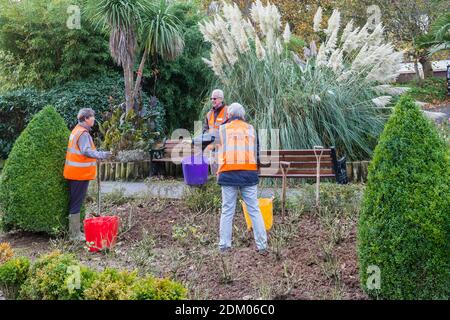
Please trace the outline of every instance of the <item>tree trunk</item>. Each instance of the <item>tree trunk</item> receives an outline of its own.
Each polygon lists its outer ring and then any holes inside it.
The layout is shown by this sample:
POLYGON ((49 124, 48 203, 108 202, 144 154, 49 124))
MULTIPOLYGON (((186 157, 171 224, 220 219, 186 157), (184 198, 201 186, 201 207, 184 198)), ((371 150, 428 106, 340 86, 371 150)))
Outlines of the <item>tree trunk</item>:
POLYGON ((416 76, 417 81, 419 85, 419 86, 423 86, 423 81, 420 71, 418 67, 418 60, 416 59, 415 58, 414 65, 416 76))
POLYGON ((419 62, 421 63, 423 70, 424 78, 426 79, 433 76, 433 71, 431 62, 426 56, 422 56, 419 58, 419 62))
POLYGON ((124 72, 125 92, 126 107, 126 111, 127 113, 132 109, 134 104, 133 93, 133 86, 134 80, 133 71, 133 67, 130 63, 123 65, 124 72))
POLYGON ((148 50, 146 49, 145 49, 137 72, 137 76, 134 89, 134 94, 137 98, 140 88, 141 90, 141 85, 144 67, 145 67, 146 58, 148 54, 148 50))

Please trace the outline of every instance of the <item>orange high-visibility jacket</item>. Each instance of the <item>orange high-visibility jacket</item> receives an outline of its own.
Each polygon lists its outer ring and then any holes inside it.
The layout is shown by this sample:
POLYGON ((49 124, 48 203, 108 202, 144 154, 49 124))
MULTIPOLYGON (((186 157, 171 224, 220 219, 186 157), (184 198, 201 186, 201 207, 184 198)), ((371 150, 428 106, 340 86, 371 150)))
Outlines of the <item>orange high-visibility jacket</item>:
POLYGON ((218 173, 227 171, 244 170, 248 170, 250 171, 257 170, 257 141, 256 132, 253 126, 241 120, 234 120, 219 127, 219 132, 220 142, 218 156, 218 162, 219 166, 218 173))
POLYGON ((210 133, 214 133, 213 132, 218 130, 221 124, 223 124, 227 119, 227 107, 226 104, 218 114, 215 120, 214 117, 214 110, 210 110, 207 115, 208 122, 209 128, 210 133))
MULTIPOLYGON (((78 140, 82 133, 89 131, 78 123, 75 127, 71 133, 69 140, 68 145, 64 170, 64 178, 71 180, 94 180, 96 176, 96 159, 88 157, 82 154, 78 145, 78 140)), ((91 138, 91 146, 92 150, 96 150, 95 146, 91 138)))

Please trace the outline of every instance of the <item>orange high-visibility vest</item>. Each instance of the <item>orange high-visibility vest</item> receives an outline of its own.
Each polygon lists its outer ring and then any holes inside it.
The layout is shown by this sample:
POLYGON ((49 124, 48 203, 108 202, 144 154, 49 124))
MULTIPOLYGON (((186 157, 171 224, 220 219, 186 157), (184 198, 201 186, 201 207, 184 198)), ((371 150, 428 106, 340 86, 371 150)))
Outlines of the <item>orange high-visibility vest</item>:
MULTIPOLYGON (((79 138, 84 132, 88 132, 88 130, 82 126, 77 124, 71 133, 69 140, 68 145, 64 170, 64 178, 71 180, 94 180, 96 176, 96 159, 87 157, 81 153, 78 143, 79 138)), ((90 141, 92 150, 96 150, 95 146, 91 138, 90 141)))
POLYGON ((214 119, 214 110, 210 110, 207 115, 208 122, 209 128, 210 133, 214 133, 213 132, 218 130, 221 124, 223 124, 227 119, 227 106, 223 106, 222 110, 217 115, 216 119, 214 119))
POLYGON ((253 127, 253 126, 241 120, 234 120, 231 122, 220 126, 219 131, 220 142, 218 154, 218 162, 219 166, 218 173, 227 171, 244 170, 252 171, 257 169, 257 141, 256 132, 253 127))

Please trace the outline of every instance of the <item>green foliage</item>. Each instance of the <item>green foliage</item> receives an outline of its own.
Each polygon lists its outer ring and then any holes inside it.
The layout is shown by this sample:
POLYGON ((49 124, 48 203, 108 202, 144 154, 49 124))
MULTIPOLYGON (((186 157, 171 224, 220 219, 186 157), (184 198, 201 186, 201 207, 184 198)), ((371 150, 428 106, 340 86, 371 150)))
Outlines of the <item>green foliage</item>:
MULTIPOLYGON (((361 204, 361 200, 364 189, 364 186, 360 184, 339 184, 327 182, 320 182, 320 206, 348 212, 350 215, 357 216, 361 204)), ((307 184, 299 187, 301 191, 298 197, 297 206, 303 206, 304 210, 308 212, 311 212, 315 210, 316 200, 316 184, 307 184)))
POLYGON ((73 299, 78 300, 83 298, 83 290, 93 281, 94 273, 86 268, 80 266, 73 256, 56 251, 39 258, 32 266, 28 277, 20 289, 19 299, 40 300, 66 300, 73 299), (77 271, 80 271, 80 288, 76 287, 77 271))
POLYGON ((144 112, 138 114, 132 109, 127 113, 124 108, 117 106, 112 108, 104 117, 104 122, 99 125, 100 131, 103 136, 102 148, 110 150, 114 153, 125 150, 149 150, 154 143, 155 139, 159 134, 155 132, 156 128, 155 117, 159 116, 156 109, 160 103, 155 98, 151 100, 152 106, 148 107, 144 105, 144 112))
POLYGON ((215 178, 210 180, 207 184, 198 187, 191 191, 187 194, 185 199, 187 207, 192 211, 198 213, 214 213, 218 212, 221 208, 222 199, 221 192, 221 187, 216 183, 215 178))
POLYGON ((111 65, 111 60, 108 53, 108 39, 106 35, 96 31, 81 16, 81 29, 69 29, 66 22, 72 14, 67 12, 70 5, 81 5, 82 0, 28 0, 18 1, 0 0, 0 66, 6 65, 6 68, 0 67, 0 91, 33 86, 39 88, 48 88, 66 82, 85 78, 90 75, 105 72, 111 65))
POLYGON ((30 267, 30 262, 27 258, 21 257, 17 257, 19 258, 14 258, 1 265, 0 266, 0 290, 5 294, 6 298, 11 299, 16 299, 20 288, 26 280, 28 276, 28 272, 30 267))
POLYGON ((443 139, 447 142, 447 143, 450 148, 450 119, 443 119, 443 121, 436 126, 438 126, 438 130, 443 139))
POLYGON ((450 221, 449 211, 450 205, 450 161, 449 148, 439 136, 433 124, 425 118, 419 108, 410 97, 404 96, 396 106, 394 113, 387 123, 378 145, 375 150, 374 157, 370 166, 366 191, 364 195, 358 230, 358 251, 361 286, 370 296, 387 299, 448 299, 450 295, 450 221), (368 267, 373 265, 378 266, 381 273, 381 285, 379 289, 368 286, 368 267))
POLYGON ((145 86, 143 89, 150 88, 150 94, 158 97, 165 107, 166 111, 167 124, 167 131, 170 132, 178 128, 193 129, 193 119, 197 119, 202 106, 202 100, 209 89, 212 78, 212 72, 203 64, 202 57, 206 56, 209 49, 209 45, 203 42, 201 33, 198 28, 198 23, 204 16, 194 3, 175 3, 174 14, 184 25, 184 36, 185 46, 182 55, 175 60, 169 62, 162 60, 153 61, 151 73, 144 73, 145 77, 150 77, 149 86, 145 86))
POLYGON ((185 299, 187 295, 187 289, 179 283, 168 279, 159 279, 149 276, 139 279, 137 272, 121 271, 109 268, 101 272, 95 272, 82 265, 70 254, 63 254, 58 251, 54 251, 38 258, 35 263, 30 266, 30 261, 26 258, 14 258, 0 266, 0 289, 11 299, 44 300, 176 300, 185 299))
POLYGON ((90 286, 90 287, 85 290, 84 294, 86 300, 131 300, 133 293, 133 286, 137 279, 136 271, 131 273, 124 271, 118 271, 114 269, 105 269, 104 271, 98 274, 90 286))
POLYGON ((58 234, 65 230, 67 223, 68 203, 69 199, 67 183, 62 174, 64 165, 68 138, 70 133, 64 121, 52 106, 47 106, 32 118, 29 124, 16 141, 3 170, 0 182, 0 204, 3 210, 2 225, 6 230, 16 228, 28 231, 40 231, 52 234, 58 234))
POLYGON ((152 277, 148 277, 141 280, 136 283, 134 288, 133 299, 136 300, 182 300, 187 298, 187 290, 184 286, 177 282, 172 281, 168 279, 156 279, 152 277))
POLYGON ((90 300, 178 300, 185 299, 187 295, 187 290, 180 283, 172 281, 168 279, 157 279, 149 276, 143 279, 139 279, 136 272, 120 271, 113 269, 105 269, 103 272, 99 273, 94 281, 89 288, 85 290, 85 299, 90 300))
MULTIPOLYGON (((121 76, 117 74, 111 73, 111 74, 92 77, 86 79, 82 81, 73 81, 53 88, 47 91, 41 91, 31 88, 27 88, 10 92, 0 96, 0 118, 5 120, 0 123, 0 157, 7 157, 15 140, 25 127, 31 118, 47 104, 52 104, 64 119, 70 128, 74 127, 77 121, 76 116, 80 108, 91 107, 96 111, 96 117, 101 123, 105 120, 104 116, 109 116, 108 112, 112 105, 119 104, 122 102, 124 82, 121 76)), ((164 131, 164 107, 154 98, 150 99, 146 94, 143 94, 144 109, 151 115, 154 122, 154 130, 160 132, 164 131)), ((93 134, 95 137, 97 133, 95 125, 93 134)))
POLYGON ((446 12, 437 18, 431 25, 429 33, 424 35, 419 38, 418 43, 419 48, 425 48, 429 49, 430 56, 441 51, 448 50, 450 49, 450 13, 446 12))
POLYGON ((34 115, 45 105, 45 101, 37 90, 28 88, 5 93, 4 95, 0 95, 0 117, 2 120, 0 123, 0 157, 6 158, 12 148, 14 142, 34 115))
POLYGON ((429 77, 424 79, 422 87, 419 85, 416 80, 410 82, 402 85, 410 88, 408 94, 413 98, 418 101, 429 103, 434 103, 447 100, 447 93, 446 82, 445 78, 429 77))

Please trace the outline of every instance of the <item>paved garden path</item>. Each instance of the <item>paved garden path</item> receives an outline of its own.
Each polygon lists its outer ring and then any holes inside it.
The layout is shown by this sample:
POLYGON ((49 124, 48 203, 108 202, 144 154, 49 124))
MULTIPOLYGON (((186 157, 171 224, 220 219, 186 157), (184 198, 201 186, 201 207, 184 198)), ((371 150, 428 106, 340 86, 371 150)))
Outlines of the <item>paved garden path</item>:
MULTIPOLYGON (((157 181, 153 182, 101 182, 101 190, 102 194, 109 193, 116 191, 122 190, 126 196, 141 197, 146 196, 173 199, 182 199, 187 192, 194 187, 190 187, 179 181, 157 181)), ((261 188, 260 193, 260 197, 271 197, 274 193, 274 188, 261 188)), ((301 189, 295 188, 287 188, 287 197, 294 198, 300 194, 301 194, 301 189)), ((279 186, 277 192, 281 193, 281 189, 279 186)))

